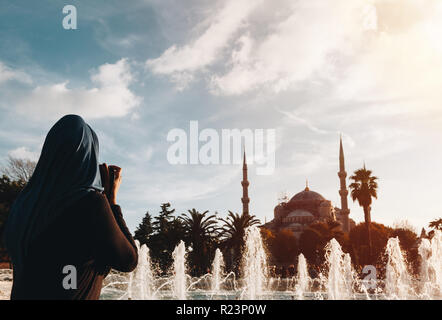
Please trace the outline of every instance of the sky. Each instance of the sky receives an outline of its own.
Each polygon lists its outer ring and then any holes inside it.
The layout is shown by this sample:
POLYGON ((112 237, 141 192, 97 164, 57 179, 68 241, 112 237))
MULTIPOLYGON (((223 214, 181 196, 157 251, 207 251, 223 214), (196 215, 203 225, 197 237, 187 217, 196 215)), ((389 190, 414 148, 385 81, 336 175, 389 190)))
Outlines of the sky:
MULTIPOLYGON (((270 175, 257 174, 256 163, 249 164, 249 181, 250 211, 263 221, 270 221, 279 198, 284 194, 290 197, 303 190, 307 179, 311 188, 340 207, 338 170, 339 138, 342 134, 348 174, 365 165, 379 178, 378 198, 372 205, 372 220, 389 225, 407 220, 418 230, 442 215, 442 169, 442 3, 437 0, 215 0, 49 1, 0 0, 0 162, 5 165, 8 155, 37 161, 47 132, 61 116, 72 113, 81 115, 97 133, 100 143, 100 162, 122 166, 123 180, 118 199, 129 227, 133 232, 147 210, 153 215, 158 215, 161 203, 170 202, 179 215, 193 208, 225 216, 228 211, 242 212, 241 164, 171 164, 166 155, 172 143, 167 140, 168 132, 177 128, 189 132, 190 121, 198 121, 199 129, 228 129, 275 130, 275 169, 270 175), (63 29, 63 5, 74 5, 77 11, 77 30, 63 29)), ((363 210, 349 199, 352 220, 363 221, 363 210)))

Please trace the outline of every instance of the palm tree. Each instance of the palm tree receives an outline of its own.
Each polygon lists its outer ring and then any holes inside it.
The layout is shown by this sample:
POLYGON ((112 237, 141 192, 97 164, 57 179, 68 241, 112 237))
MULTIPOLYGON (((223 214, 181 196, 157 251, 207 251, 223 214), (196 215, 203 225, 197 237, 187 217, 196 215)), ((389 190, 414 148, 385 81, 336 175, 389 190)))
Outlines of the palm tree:
POLYGON ((434 220, 429 223, 429 227, 435 230, 441 230, 442 232, 442 218, 441 218, 434 220))
POLYGON ((221 229, 221 238, 223 242, 223 246, 228 249, 232 249, 232 256, 231 267, 237 267, 241 253, 242 248, 244 244, 245 230, 249 227, 255 225, 260 224, 260 220, 253 215, 232 213, 230 210, 226 219, 219 219, 225 224, 221 229))
POLYGON ((209 251, 214 241, 215 232, 218 230, 217 226, 216 214, 211 215, 207 215, 209 211, 201 213, 194 209, 188 210, 188 214, 182 214, 180 218, 182 220, 183 224, 185 239, 191 245, 193 250, 190 255, 190 259, 195 269, 195 273, 200 274, 206 272, 210 262, 210 256, 209 251))
POLYGON ((351 192, 351 196, 354 202, 357 200, 360 206, 363 207, 364 212, 364 216, 367 232, 369 252, 369 259, 371 259, 372 253, 372 247, 370 227, 371 219, 371 210, 372 198, 377 198, 377 191, 378 185, 376 180, 379 179, 375 176, 372 176, 372 171, 366 169, 364 163, 364 167, 355 171, 353 176, 349 178, 354 181, 354 182, 349 185, 351 192))

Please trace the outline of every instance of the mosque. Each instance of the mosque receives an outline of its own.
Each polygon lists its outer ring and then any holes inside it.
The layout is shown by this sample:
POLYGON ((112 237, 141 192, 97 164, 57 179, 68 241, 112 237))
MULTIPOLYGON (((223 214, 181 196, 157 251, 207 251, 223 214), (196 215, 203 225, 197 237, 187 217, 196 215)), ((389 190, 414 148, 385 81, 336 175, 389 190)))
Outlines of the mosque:
MULTIPOLYGON (((343 232, 349 232, 351 228, 355 226, 355 222, 349 218, 350 211, 348 207, 348 192, 346 184, 346 180, 347 174, 345 170, 344 152, 341 137, 340 141, 339 160, 339 170, 338 175, 340 183, 340 188, 339 192, 341 200, 341 208, 333 207, 332 203, 317 192, 310 190, 308 186, 302 191, 296 194, 288 201, 278 204, 274 209, 274 219, 261 226, 276 232, 282 229, 287 229, 292 231, 298 239, 305 228, 314 222, 331 220, 340 222, 343 232)), ((243 195, 242 199, 243 209, 243 214, 249 214, 249 204, 248 189, 249 183, 247 179, 247 165, 244 154, 243 173, 243 181, 241 182, 243 189, 243 195)))

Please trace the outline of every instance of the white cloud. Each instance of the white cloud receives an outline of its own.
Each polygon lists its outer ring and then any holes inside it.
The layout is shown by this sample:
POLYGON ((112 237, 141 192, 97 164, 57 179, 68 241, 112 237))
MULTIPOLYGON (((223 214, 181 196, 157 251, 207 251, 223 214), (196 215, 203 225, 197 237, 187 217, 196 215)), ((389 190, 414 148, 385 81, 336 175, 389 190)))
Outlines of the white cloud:
POLYGON ((105 64, 100 66, 91 76, 91 80, 94 85, 92 88, 68 88, 68 81, 51 85, 39 86, 35 87, 31 92, 18 100, 16 105, 19 112, 34 117, 49 118, 57 118, 65 114, 72 113, 79 114, 87 118, 119 117, 127 115, 132 109, 140 104, 141 98, 135 95, 129 88, 133 78, 127 59, 122 59, 113 64, 105 64))
POLYGON ((0 61, 0 84, 4 83, 4 82, 13 80, 25 83, 32 83, 32 80, 30 76, 26 73, 22 71, 18 70, 14 70, 8 67, 0 61))
POLYGON ((176 45, 170 46, 159 58, 147 60, 146 65, 155 74, 166 75, 170 75, 173 82, 177 83, 180 89, 193 79, 192 74, 197 71, 205 67, 210 65, 220 58, 223 49, 227 46, 229 41, 243 24, 249 15, 261 1, 259 0, 229 0, 221 10, 210 15, 208 18, 211 22, 205 31, 198 38, 183 46, 179 47, 176 45))
POLYGON ((299 124, 303 125, 312 131, 319 134, 330 134, 330 132, 317 127, 309 120, 301 117, 297 115, 295 111, 289 112, 291 111, 285 111, 278 108, 275 109, 282 114, 287 118, 296 123, 299 124))
POLYGON ((352 53, 358 35, 362 35, 365 31, 364 20, 361 13, 365 7, 364 1, 357 0, 349 2, 341 0, 330 2, 311 0, 286 4, 286 11, 290 13, 287 18, 281 21, 279 17, 270 23, 268 35, 253 37, 255 26, 251 26, 249 32, 252 36, 246 35, 239 39, 240 51, 233 51, 230 63, 231 67, 223 74, 212 75, 211 86, 214 93, 233 95, 260 88, 266 88, 276 92, 287 90, 294 84, 301 81, 311 80, 315 77, 326 80, 334 74, 336 66, 336 59, 339 55, 352 53))
POLYGON ((39 157, 39 153, 33 152, 29 150, 25 147, 21 147, 17 148, 8 152, 8 155, 15 158, 22 159, 27 159, 33 161, 37 161, 39 157))
POLYGON ((400 1, 385 0, 381 1, 375 1, 378 29, 365 44, 364 48, 345 69, 336 86, 336 96, 340 99, 353 99, 357 97, 370 97, 375 99, 386 98, 407 98, 408 102, 400 104, 400 111, 440 110, 442 97, 440 89, 442 85, 442 46, 440 41, 442 34, 442 3, 431 0, 418 1, 414 0, 400 1))
POLYGON ((376 26, 376 18, 371 11, 367 9, 367 1, 361 0, 350 1, 340 0, 328 3, 323 1, 313 0, 295 2, 283 0, 275 1, 230 1, 221 12, 207 18, 213 21, 198 38, 180 47, 174 45, 167 49, 159 58, 148 60, 146 65, 156 74, 175 75, 170 79, 176 82, 177 74, 192 73, 203 68, 208 69, 210 74, 210 85, 214 93, 223 94, 240 94, 266 85, 276 91, 286 90, 293 82, 304 80, 317 71, 324 71, 327 67, 323 65, 330 62, 329 55, 336 50, 348 50, 355 35, 376 26), (219 59, 225 68, 225 72, 210 70, 219 59), (228 60, 221 50, 230 53, 228 60))
POLYGON ((287 0, 260 1, 229 1, 223 10, 206 15, 206 19, 213 21, 200 32, 200 36, 180 46, 172 45, 159 58, 148 60, 147 65, 155 75, 166 75, 182 90, 190 83, 200 78, 206 81, 211 92, 218 95, 241 95, 251 92, 262 92, 277 93, 282 91, 311 89, 315 92, 327 91, 331 98, 339 100, 364 99, 385 99, 401 97, 411 97, 421 99, 416 103, 411 103, 405 108, 413 110, 417 108, 435 109, 439 107, 442 97, 440 90, 442 83, 442 3, 434 0, 338 0, 334 1, 312 0, 291 1, 287 0))
POLYGON ((180 167, 165 169, 160 173, 155 170, 147 172, 145 163, 143 167, 136 168, 131 167, 127 169, 126 175, 127 179, 131 181, 131 185, 128 189, 127 199, 135 201, 139 199, 149 199, 150 202, 157 203, 162 203, 172 200, 175 202, 190 202, 218 195, 228 186, 240 176, 241 170, 240 166, 223 166, 206 168, 201 166, 195 167, 186 166, 185 170, 180 170, 180 167), (144 183, 149 180, 148 184, 144 183))
POLYGON ((148 146, 147 148, 139 150, 138 149, 136 153, 131 153, 127 154, 127 157, 130 159, 139 163, 146 164, 146 162, 150 161, 152 158, 154 154, 154 149, 152 146, 148 146))

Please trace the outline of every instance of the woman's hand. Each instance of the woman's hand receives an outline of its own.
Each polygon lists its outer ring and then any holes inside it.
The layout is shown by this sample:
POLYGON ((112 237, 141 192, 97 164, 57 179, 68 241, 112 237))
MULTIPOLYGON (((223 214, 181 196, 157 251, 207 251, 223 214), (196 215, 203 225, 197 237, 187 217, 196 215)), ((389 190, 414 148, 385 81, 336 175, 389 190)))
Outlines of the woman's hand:
POLYGON ((110 204, 116 204, 116 197, 120 187, 121 183, 121 178, 122 178, 121 174, 122 170, 120 167, 112 165, 108 167, 105 163, 99 166, 101 175, 102 183, 104 189, 104 193, 107 197, 110 204), (110 180, 113 176, 113 181, 110 180))
POLYGON ((122 178, 121 174, 122 170, 120 167, 114 165, 110 165, 109 167, 109 171, 112 171, 114 179, 112 184, 111 184, 109 196, 110 196, 109 200, 111 204, 116 204, 116 197, 120 187, 122 178))

